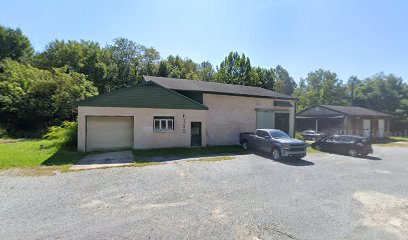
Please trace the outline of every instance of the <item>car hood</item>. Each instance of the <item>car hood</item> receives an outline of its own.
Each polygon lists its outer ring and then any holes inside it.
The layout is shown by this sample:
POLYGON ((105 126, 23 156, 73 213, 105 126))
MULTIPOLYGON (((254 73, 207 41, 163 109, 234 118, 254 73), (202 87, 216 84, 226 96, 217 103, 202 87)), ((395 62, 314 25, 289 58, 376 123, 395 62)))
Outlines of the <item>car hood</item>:
POLYGON ((287 143, 295 145, 301 145, 306 144, 303 141, 295 139, 285 139, 281 138, 283 139, 275 139, 280 143, 287 143))

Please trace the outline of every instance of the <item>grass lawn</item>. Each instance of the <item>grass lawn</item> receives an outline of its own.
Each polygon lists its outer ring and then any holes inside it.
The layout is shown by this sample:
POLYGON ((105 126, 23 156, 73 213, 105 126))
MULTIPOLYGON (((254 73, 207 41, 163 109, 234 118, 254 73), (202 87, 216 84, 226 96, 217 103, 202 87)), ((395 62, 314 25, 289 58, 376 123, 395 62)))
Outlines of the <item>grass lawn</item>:
POLYGON ((42 166, 52 166, 62 170, 66 170, 80 159, 86 155, 84 153, 80 153, 75 150, 70 150, 66 148, 63 148, 54 142, 49 140, 24 140, 20 141, 3 141, 0 144, 0 169, 17 168, 37 167, 42 166))
POLYGON ((236 146, 219 146, 196 148, 166 148, 160 149, 138 150, 133 150, 133 154, 136 162, 140 162, 156 157, 168 158, 177 157, 181 157, 185 158, 194 157, 208 156, 220 154, 229 154, 227 153, 236 154, 242 154, 246 152, 238 145, 236 146))
POLYGON ((404 137, 389 137, 388 139, 380 140, 373 140, 371 141, 373 145, 379 146, 390 147, 408 147, 408 138, 404 137))

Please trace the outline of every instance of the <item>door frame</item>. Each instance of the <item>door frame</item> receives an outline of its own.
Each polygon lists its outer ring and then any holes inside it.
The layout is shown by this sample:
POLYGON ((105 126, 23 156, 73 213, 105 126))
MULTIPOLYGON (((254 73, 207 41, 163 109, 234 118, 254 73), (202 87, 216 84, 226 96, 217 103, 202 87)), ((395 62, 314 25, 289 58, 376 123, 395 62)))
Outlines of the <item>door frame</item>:
POLYGON ((131 148, 134 149, 135 143, 135 131, 134 116, 132 115, 86 115, 85 118, 85 137, 84 135, 85 141, 85 152, 88 152, 88 117, 130 117, 132 120, 132 144, 131 148))
POLYGON ((202 141, 203 143, 202 138, 203 137, 202 130, 202 122, 190 122, 190 146, 193 147, 201 147, 202 145, 202 141), (195 134, 193 135, 197 135, 201 136, 199 138, 199 144, 194 144, 193 141, 193 136, 192 132, 193 124, 199 124, 200 134, 195 134))
POLYGON ((363 119, 363 136, 365 137, 369 137, 367 138, 371 137, 371 119, 363 119), (368 121, 368 127, 364 125, 366 124, 364 123, 367 123, 368 121))

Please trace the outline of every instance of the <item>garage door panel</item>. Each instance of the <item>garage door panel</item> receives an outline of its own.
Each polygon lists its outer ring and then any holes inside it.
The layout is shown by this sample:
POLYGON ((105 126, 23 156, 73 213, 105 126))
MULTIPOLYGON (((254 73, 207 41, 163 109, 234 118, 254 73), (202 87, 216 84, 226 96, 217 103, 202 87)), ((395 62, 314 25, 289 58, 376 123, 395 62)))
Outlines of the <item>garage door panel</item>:
POLYGON ((87 151, 105 150, 123 148, 131 148, 133 145, 133 117, 93 117, 87 117, 87 151))

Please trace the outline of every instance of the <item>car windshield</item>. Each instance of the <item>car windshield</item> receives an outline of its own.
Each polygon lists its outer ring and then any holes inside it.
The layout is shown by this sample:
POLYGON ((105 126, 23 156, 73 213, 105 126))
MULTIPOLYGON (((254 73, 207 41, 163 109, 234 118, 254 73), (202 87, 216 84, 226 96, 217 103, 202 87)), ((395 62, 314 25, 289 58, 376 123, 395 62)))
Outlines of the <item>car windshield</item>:
POLYGON ((283 138, 290 138, 285 132, 281 131, 270 131, 270 133, 273 138, 278 138, 276 139, 283 138))

